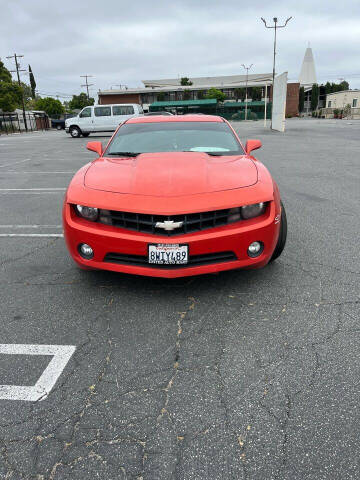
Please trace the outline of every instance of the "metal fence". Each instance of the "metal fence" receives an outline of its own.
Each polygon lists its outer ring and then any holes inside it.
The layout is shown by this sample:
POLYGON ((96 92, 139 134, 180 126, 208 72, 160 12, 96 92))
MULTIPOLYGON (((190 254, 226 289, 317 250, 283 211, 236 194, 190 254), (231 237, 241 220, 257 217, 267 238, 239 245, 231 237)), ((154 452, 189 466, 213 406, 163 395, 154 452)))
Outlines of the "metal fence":
POLYGON ((3 134, 20 133, 28 131, 45 130, 49 129, 50 125, 48 116, 44 113, 34 112, 25 112, 25 120, 23 113, 20 114, 12 112, 7 113, 3 112, 5 113, 0 113, 0 135, 3 134))

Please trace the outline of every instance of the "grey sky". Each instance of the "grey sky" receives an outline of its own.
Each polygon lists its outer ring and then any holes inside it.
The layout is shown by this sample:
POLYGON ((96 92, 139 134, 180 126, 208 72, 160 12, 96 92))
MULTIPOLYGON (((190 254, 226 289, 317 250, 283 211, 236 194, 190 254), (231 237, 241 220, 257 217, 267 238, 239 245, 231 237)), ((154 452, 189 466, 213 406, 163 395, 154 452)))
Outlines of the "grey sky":
POLYGON ((186 0, 160 1, 88 0, 76 1, 16 0, 0 0, 1 22, 0 56, 8 67, 14 66, 5 57, 15 52, 25 55, 21 65, 26 67, 29 62, 34 72, 39 92, 43 94, 69 94, 81 92, 82 74, 93 74, 91 94, 119 83, 133 87, 141 85, 141 79, 167 78, 181 76, 203 76, 235 74, 242 73, 241 63, 253 64, 252 73, 272 72, 272 46, 273 32, 265 29, 260 16, 270 21, 275 15, 281 20, 294 16, 286 29, 279 31, 278 40, 277 72, 288 71, 290 80, 297 80, 305 50, 309 41, 313 49, 318 82, 337 81, 342 77, 349 81, 351 88, 360 88, 360 37, 359 33, 360 5, 359 0, 345 0, 338 2, 327 0, 276 1, 258 2, 231 0, 186 0))

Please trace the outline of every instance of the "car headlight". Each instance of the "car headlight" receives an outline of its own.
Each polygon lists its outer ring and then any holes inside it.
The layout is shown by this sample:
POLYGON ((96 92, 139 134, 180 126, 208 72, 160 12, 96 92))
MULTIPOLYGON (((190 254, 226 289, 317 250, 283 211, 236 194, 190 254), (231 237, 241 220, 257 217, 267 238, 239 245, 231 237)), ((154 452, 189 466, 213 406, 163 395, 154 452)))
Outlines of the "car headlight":
POLYGON ((266 202, 262 202, 260 203, 242 206, 240 209, 242 219, 250 219, 261 215, 265 212, 266 206, 266 202))
POLYGON ((76 205, 76 210, 79 215, 84 218, 91 221, 96 221, 98 217, 98 209, 94 207, 83 206, 81 205, 76 205))

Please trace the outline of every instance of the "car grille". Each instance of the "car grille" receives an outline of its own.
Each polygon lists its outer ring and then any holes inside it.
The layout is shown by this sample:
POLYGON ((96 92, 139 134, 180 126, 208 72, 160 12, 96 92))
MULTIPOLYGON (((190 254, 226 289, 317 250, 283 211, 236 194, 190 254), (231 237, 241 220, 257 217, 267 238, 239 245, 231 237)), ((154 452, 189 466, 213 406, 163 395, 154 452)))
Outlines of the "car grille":
POLYGON ((153 215, 114 211, 101 211, 99 222, 118 227, 157 235, 172 236, 195 232, 228 224, 228 217, 230 209, 225 209, 206 212, 167 216, 161 215, 153 215), (181 226, 172 230, 166 230, 155 226, 159 222, 165 221, 182 222, 181 226))
POLYGON ((237 260, 235 253, 230 251, 226 251, 224 252, 220 252, 197 255, 190 255, 189 260, 187 264, 148 264, 148 256, 122 254, 120 253, 109 253, 104 257, 104 262, 138 266, 145 266, 151 268, 169 269, 184 268, 217 263, 222 263, 237 260))

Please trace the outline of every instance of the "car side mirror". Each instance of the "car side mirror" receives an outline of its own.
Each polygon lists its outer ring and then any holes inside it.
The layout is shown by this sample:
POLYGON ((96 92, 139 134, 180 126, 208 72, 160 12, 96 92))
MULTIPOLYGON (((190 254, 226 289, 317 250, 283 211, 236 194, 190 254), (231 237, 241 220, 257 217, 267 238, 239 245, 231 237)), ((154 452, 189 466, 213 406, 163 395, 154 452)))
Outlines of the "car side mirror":
POLYGON ((245 149, 247 154, 250 154, 251 151, 261 148, 262 144, 260 140, 256 139, 249 139, 246 144, 245 149))
POLYGON ((101 142, 97 141, 91 141, 93 142, 88 142, 86 148, 91 151, 93 151, 99 154, 99 156, 102 156, 103 151, 103 147, 101 142))

